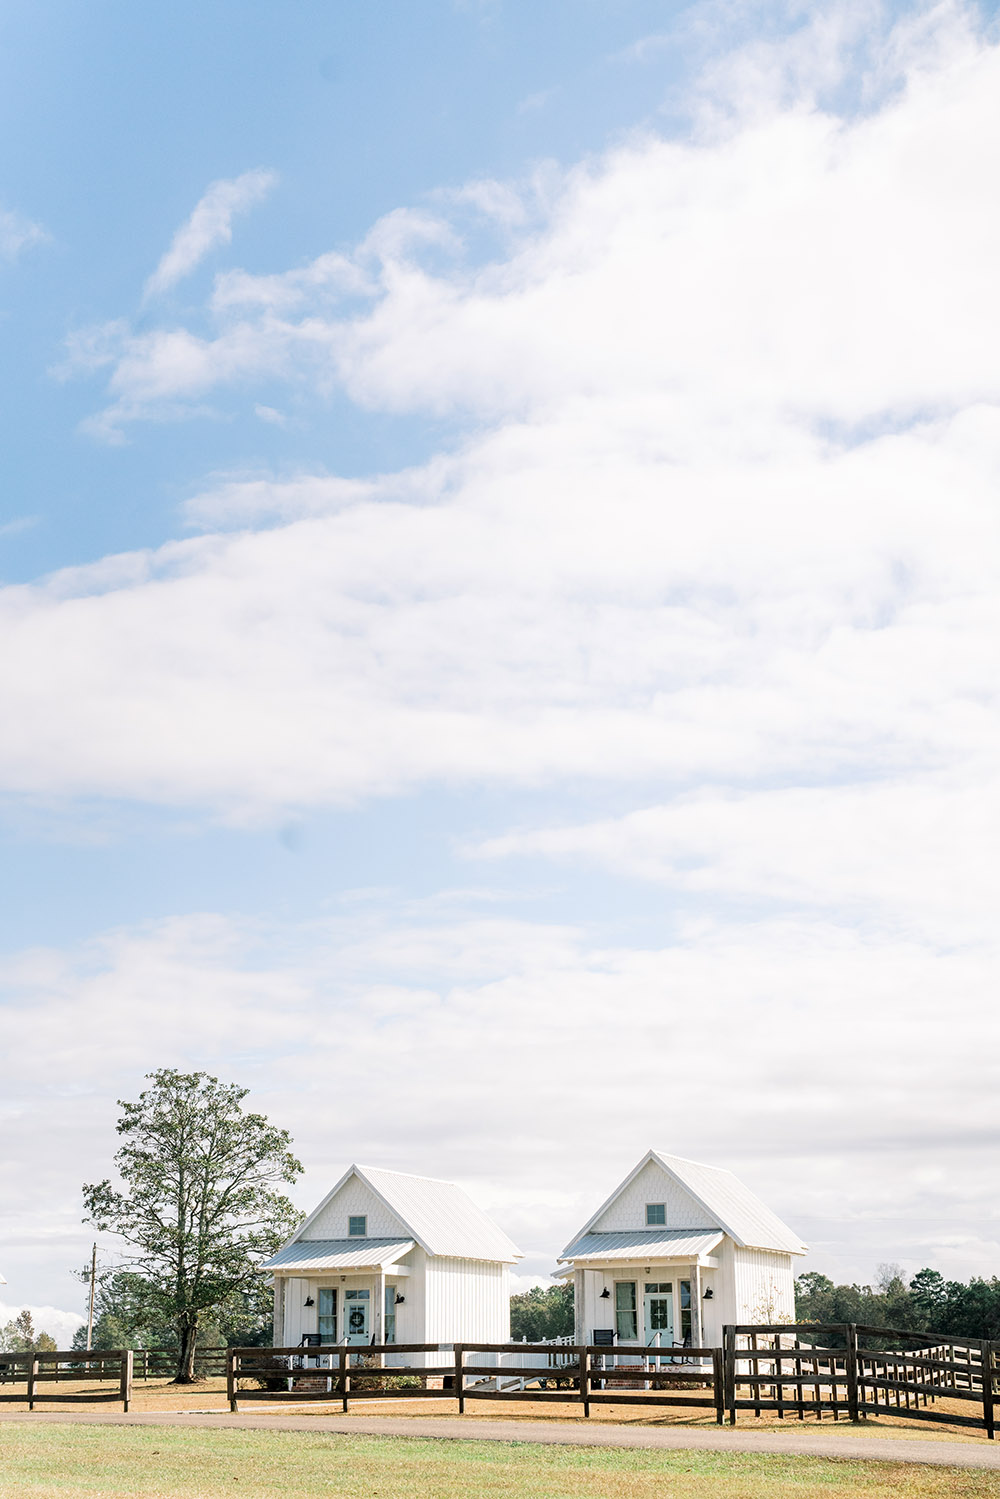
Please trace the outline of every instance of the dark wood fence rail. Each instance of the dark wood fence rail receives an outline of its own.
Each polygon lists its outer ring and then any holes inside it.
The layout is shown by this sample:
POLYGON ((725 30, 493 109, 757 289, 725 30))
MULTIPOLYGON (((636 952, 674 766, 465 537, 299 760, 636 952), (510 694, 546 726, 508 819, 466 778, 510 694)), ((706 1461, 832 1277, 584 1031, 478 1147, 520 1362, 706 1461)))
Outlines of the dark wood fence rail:
POLYGON ((984 1429, 989 1440, 995 1438, 995 1409, 1000 1343, 855 1324, 777 1324, 765 1326, 738 1325, 724 1328, 725 1402, 733 1425, 740 1410, 771 1411, 804 1419, 806 1414, 853 1420, 881 1414, 984 1429), (941 1402, 974 1402, 976 1413, 930 1408, 941 1402))
POLYGON ((226 1393, 233 1412, 241 1401, 339 1401, 346 1412, 352 1399, 398 1398, 418 1387, 421 1397, 457 1399, 462 1414, 468 1399, 484 1399, 579 1403, 588 1417, 592 1403, 712 1408, 720 1425, 724 1418, 722 1349, 652 1350, 598 1346, 471 1343, 454 1345, 402 1344, 325 1348, 229 1349, 226 1393), (398 1359, 416 1354, 436 1357, 437 1363, 397 1363, 398 1359), (499 1387, 512 1381, 530 1381, 533 1388, 513 1390, 499 1387), (500 1365, 503 1355, 526 1361, 500 1365), (481 1362, 483 1355, 497 1359, 495 1365, 481 1362), (677 1394, 678 1387, 697 1393, 677 1394))
POLYGON ((0 1354, 0 1366, 5 1366, 4 1382, 24 1386, 23 1391, 0 1394, 0 1401, 27 1402, 30 1411, 38 1400, 47 1403, 90 1403, 108 1401, 121 1402, 126 1413, 132 1396, 133 1376, 133 1350, 103 1350, 97 1353, 71 1350, 9 1354, 0 1354), (60 1383, 112 1383, 116 1388, 102 1391, 80 1390, 53 1392, 49 1387, 60 1383))
MULTIPOLYGON (((468 1399, 576 1402, 588 1417, 593 1404, 629 1404, 714 1409, 716 1421, 735 1424, 740 1413, 856 1420, 879 1414, 978 1429, 995 1439, 997 1388, 1000 1377, 1000 1342, 861 1325, 811 1324, 730 1325, 723 1329, 723 1348, 652 1349, 622 1346, 503 1344, 399 1344, 355 1347, 203 1349, 199 1373, 225 1372, 230 1409, 245 1401, 339 1401, 346 1412, 351 1399, 397 1398, 418 1391, 421 1397, 456 1399, 462 1413, 468 1399)), ((69 1350, 48 1353, 0 1353, 0 1401, 28 1403, 120 1401, 128 1411, 137 1361, 144 1378, 174 1371, 170 1350, 69 1350)))

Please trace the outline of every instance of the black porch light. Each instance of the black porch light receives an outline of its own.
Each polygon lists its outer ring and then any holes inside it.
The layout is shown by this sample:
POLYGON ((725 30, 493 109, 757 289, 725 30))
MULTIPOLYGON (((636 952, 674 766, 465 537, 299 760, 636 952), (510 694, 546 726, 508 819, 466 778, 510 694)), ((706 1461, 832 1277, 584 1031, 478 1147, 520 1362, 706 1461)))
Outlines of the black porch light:
POLYGON ((606 1286, 601 1293, 601 1299, 606 1299, 610 1298, 610 1291, 606 1286))
POLYGON ((405 1296, 397 1293, 395 1296, 394 1304, 398 1306, 405 1302, 405 1296))
POLYGON ((311 1296, 307 1296, 304 1303, 305 1307, 310 1307, 315 1304, 314 1300, 311 1296))
POLYGON ((710 1285, 703 1294, 703 1299, 714 1299, 714 1291, 710 1285))

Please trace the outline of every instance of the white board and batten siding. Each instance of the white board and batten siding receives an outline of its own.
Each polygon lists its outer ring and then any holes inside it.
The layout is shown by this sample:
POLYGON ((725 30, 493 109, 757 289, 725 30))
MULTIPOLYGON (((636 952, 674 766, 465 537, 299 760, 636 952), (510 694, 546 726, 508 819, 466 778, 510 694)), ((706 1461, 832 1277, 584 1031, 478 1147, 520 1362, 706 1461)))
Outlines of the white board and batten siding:
POLYGON ((508 1342, 510 1337, 510 1279, 508 1267, 502 1263, 438 1256, 428 1261, 426 1283, 427 1310, 426 1323, 431 1339, 442 1342, 508 1342))

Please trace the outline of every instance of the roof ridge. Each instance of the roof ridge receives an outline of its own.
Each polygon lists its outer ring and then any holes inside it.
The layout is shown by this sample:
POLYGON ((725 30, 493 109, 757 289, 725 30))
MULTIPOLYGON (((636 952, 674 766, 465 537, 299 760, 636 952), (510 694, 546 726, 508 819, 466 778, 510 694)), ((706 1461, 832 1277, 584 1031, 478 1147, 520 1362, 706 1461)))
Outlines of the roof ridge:
POLYGON ((658 1150, 654 1148, 652 1153, 664 1160, 673 1160, 688 1164, 697 1166, 702 1169, 723 1172, 730 1175, 736 1175, 729 1167, 720 1166, 658 1150))
POLYGON ((388 1175, 397 1176, 410 1180, 431 1182, 436 1185, 448 1185, 461 1191, 465 1191, 457 1183, 440 1178, 435 1178, 417 1173, 403 1172, 381 1166, 367 1165, 363 1163, 354 1162, 354 1169, 365 1171, 378 1171, 388 1175))

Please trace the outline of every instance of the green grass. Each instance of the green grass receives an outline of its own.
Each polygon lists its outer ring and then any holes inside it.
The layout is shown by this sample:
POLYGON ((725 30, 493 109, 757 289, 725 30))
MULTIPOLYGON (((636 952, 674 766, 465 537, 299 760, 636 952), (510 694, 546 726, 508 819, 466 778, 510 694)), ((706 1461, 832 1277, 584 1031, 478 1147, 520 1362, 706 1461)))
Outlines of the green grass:
POLYGON ((839 1499, 846 1495, 870 1499, 942 1499, 946 1496, 1000 1496, 1000 1473, 861 1461, 711 1452, 661 1452, 468 1441, 424 1440, 275 1431, 4 1424, 0 1426, 0 1499, 43 1499, 81 1495, 91 1499, 209 1499, 239 1494, 250 1499, 503 1499, 755 1499, 839 1499))

